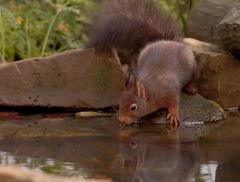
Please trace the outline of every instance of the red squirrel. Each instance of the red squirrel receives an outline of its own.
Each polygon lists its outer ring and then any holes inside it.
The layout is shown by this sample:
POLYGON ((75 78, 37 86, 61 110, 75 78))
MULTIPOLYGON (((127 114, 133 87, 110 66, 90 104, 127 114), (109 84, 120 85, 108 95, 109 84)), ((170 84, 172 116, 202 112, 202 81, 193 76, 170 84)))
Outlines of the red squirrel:
POLYGON ((163 10, 159 8, 153 0, 105 0, 102 5, 102 9, 94 16, 90 30, 90 39, 87 47, 99 47, 108 50, 114 48, 127 54, 131 60, 130 67, 126 81, 124 90, 121 95, 119 103, 119 110, 118 114, 120 123, 129 125, 138 121, 141 117, 163 108, 168 109, 168 113, 167 118, 171 124, 178 125, 180 120, 179 115, 179 106, 180 94, 183 89, 190 94, 194 94, 196 91, 192 84, 195 78, 196 72, 196 64, 192 50, 188 46, 181 42, 179 30, 177 25, 163 10))

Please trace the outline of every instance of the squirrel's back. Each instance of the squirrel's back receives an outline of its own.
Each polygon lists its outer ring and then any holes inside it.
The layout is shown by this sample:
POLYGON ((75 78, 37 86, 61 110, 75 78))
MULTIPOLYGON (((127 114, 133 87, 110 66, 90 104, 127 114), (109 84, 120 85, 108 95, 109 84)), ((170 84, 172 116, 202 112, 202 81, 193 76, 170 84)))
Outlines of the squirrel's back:
POLYGON ((92 20, 91 25, 89 29, 90 33, 90 39, 86 47, 99 47, 108 49, 109 48, 114 47, 120 50, 127 50, 133 55, 139 52, 146 44, 159 40, 178 40, 180 36, 178 25, 167 15, 168 14, 157 5, 154 0, 104 0, 102 3, 102 7, 100 11, 96 13, 92 20))
POLYGON ((138 80, 145 82, 149 82, 151 79, 151 77, 156 78, 156 77, 161 78, 160 84, 159 89, 164 85, 163 82, 167 81, 167 77, 170 75, 175 77, 175 81, 179 83, 181 87, 187 84, 190 80, 195 72, 196 68, 196 64, 193 53, 190 47, 180 42, 170 41, 157 41, 151 44, 142 49, 140 54, 138 58, 136 74, 138 80))

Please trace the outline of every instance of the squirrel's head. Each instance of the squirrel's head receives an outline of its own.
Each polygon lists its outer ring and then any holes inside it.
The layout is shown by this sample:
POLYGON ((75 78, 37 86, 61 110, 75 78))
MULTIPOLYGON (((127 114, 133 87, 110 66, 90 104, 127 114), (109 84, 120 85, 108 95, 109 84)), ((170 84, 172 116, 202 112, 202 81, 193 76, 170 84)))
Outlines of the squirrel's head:
POLYGON ((143 116, 149 113, 150 111, 149 105, 148 94, 143 84, 138 81, 134 79, 133 75, 130 75, 126 81, 125 84, 125 88, 121 95, 121 97, 119 103, 119 111, 118 116, 120 123, 128 125, 132 124, 136 122, 143 116))

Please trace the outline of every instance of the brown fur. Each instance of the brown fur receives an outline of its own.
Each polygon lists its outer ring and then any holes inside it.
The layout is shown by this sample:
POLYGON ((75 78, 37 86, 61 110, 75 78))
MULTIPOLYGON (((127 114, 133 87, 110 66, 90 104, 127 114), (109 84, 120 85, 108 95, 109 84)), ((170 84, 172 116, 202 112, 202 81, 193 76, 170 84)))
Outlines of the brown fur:
POLYGON ((171 124, 177 124, 179 120, 179 98, 181 90, 185 88, 189 94, 193 92, 192 81, 194 81, 196 65, 193 54, 190 48, 180 42, 179 30, 176 24, 164 11, 157 7, 153 0, 105 0, 103 3, 103 8, 97 12, 92 21, 92 25, 90 28, 90 39, 87 47, 99 47, 105 49, 115 48, 119 51, 127 52, 130 57, 131 61, 130 71, 125 70, 127 79, 126 80, 125 89, 122 94, 119 104, 119 120, 121 123, 128 124, 135 122, 142 117, 161 108, 167 108, 169 112, 168 117, 171 124))
POLYGON ((180 37, 180 33, 179 29, 177 25, 167 14, 167 13, 155 4, 153 0, 102 0, 102 8, 98 11, 96 11, 92 17, 91 25, 89 27, 90 39, 86 47, 100 47, 104 49, 108 49, 114 47, 119 51, 124 51, 127 55, 131 57, 138 54, 141 49, 147 44, 154 41, 159 40, 178 40, 180 37))
MULTIPOLYGON (((167 108, 169 112, 168 118, 172 124, 176 124, 179 120, 179 101, 180 93, 185 86, 191 85, 192 81, 194 80, 196 67, 196 63, 191 49, 182 43, 171 41, 157 41, 157 42, 147 45, 141 52, 138 59, 138 63, 136 69, 136 74, 134 78, 125 89, 122 94, 119 110, 119 120, 124 123, 130 124, 138 120, 143 116, 153 112, 161 108, 167 108), (129 108, 134 102, 138 107, 137 111, 131 111, 129 108)), ((189 94, 191 88, 189 88, 189 94)))

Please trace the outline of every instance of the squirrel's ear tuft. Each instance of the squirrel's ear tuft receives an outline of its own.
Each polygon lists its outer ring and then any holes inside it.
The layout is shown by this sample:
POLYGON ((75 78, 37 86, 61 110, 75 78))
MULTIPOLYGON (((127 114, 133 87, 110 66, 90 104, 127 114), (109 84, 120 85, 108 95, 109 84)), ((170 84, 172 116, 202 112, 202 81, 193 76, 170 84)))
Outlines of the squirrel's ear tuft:
POLYGON ((122 70, 124 74, 125 82, 125 87, 127 88, 131 86, 132 84, 133 86, 133 77, 130 71, 130 69, 129 65, 125 64, 123 65, 122 66, 122 70))
POLYGON ((137 80, 136 85, 137 95, 142 98, 146 101, 148 100, 148 95, 145 88, 143 84, 138 81, 137 80))
POLYGON ((128 78, 130 74, 130 69, 129 65, 125 64, 122 65, 122 70, 125 78, 128 78))
POLYGON ((125 81, 125 88, 129 88, 133 86, 134 84, 134 78, 132 74, 129 74, 125 81))

